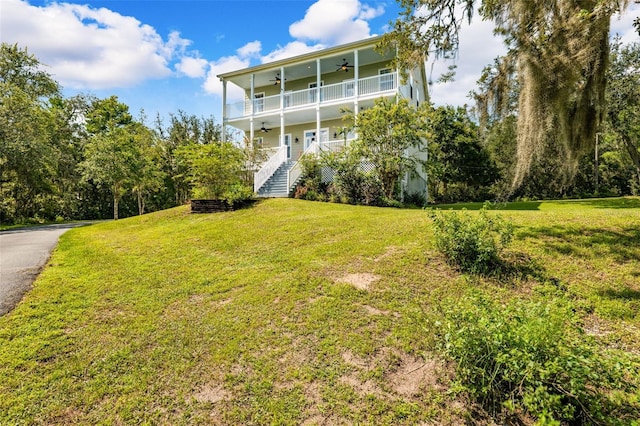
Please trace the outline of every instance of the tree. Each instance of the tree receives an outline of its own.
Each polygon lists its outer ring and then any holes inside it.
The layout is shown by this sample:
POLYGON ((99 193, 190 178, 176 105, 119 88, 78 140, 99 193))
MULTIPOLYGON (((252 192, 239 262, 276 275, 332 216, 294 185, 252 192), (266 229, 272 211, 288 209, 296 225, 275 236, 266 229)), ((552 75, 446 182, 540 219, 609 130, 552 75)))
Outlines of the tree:
POLYGON ((607 109, 608 129, 614 133, 624 147, 636 169, 637 181, 640 185, 640 49, 640 43, 634 43, 624 46, 616 40, 611 53, 611 65, 607 75, 609 84, 606 91, 608 108, 607 109))
POLYGON ((396 187, 400 177, 407 173, 413 173, 421 162, 419 155, 423 148, 425 117, 425 107, 417 109, 409 106, 407 99, 391 99, 381 98, 375 101, 374 106, 361 112, 357 116, 349 115, 345 119, 352 121, 359 137, 353 144, 351 148, 357 155, 373 164, 375 173, 379 179, 384 196, 390 199, 394 198, 396 187))
POLYGON ((429 143, 429 156, 428 171, 430 186, 430 192, 434 198, 438 198, 449 201, 459 201, 465 199, 473 199, 482 198, 480 193, 482 189, 487 187, 497 178, 497 171, 495 165, 491 162, 488 152, 480 145, 479 140, 478 128, 471 120, 465 108, 461 107, 443 106, 435 108, 431 108, 428 114, 426 130, 429 143))
POLYGON ((244 196, 253 193, 244 182, 242 174, 245 163, 245 154, 241 149, 229 142, 219 142, 205 145, 195 144, 185 146, 180 149, 177 154, 189 167, 189 178, 193 186, 193 194, 194 198, 223 199, 236 198, 230 193, 239 191, 242 198, 248 198, 244 196), (242 191, 246 187, 249 191, 242 191))
MULTIPOLYGON (((509 50, 504 61, 516 63, 520 92, 518 100, 517 164, 513 185, 521 184, 532 163, 542 155, 546 146, 552 145, 557 147, 564 159, 565 169, 569 177, 574 174, 581 155, 593 147, 604 116, 605 73, 608 64, 610 19, 613 13, 627 9, 629 0, 501 0, 398 0, 404 10, 394 25, 394 29, 383 40, 382 47, 396 45, 400 53, 396 61, 401 65, 414 64, 423 60, 428 52, 446 56, 454 53, 458 46, 458 34, 464 18, 470 22, 476 9, 481 18, 493 21, 496 25, 496 34, 502 36, 509 50)), ((506 82, 508 78, 500 78, 495 82, 506 82)))
POLYGON ((47 197, 56 192, 56 188, 52 184, 52 176, 56 173, 57 154, 52 142, 53 117, 49 109, 49 98, 59 96, 59 87, 49 74, 41 70, 40 62, 25 49, 3 43, 0 47, 0 198, 0 220, 4 222, 31 217, 39 213, 45 206, 47 197))
POLYGON ((113 198, 113 217, 116 221, 119 217, 118 205, 122 197, 132 186, 135 171, 139 169, 140 151, 135 139, 135 135, 129 127, 120 127, 107 132, 100 133, 92 137, 85 149, 85 159, 80 165, 84 181, 91 181, 97 185, 109 188, 113 198))
POLYGON ((136 168, 133 171, 131 180, 132 186, 132 190, 136 197, 138 206, 138 211, 139 215, 143 215, 146 205, 146 199, 152 194, 164 188, 164 180, 165 174, 162 170, 161 160, 161 151, 158 143, 158 139, 153 131, 140 123, 134 122, 128 127, 140 155, 138 159, 131 164, 136 168))
POLYGON ((221 126, 215 123, 214 117, 200 118, 194 115, 189 115, 180 110, 175 114, 170 114, 169 126, 165 126, 160 118, 156 117, 156 131, 161 139, 163 171, 166 177, 165 182, 167 189, 167 195, 172 195, 173 205, 181 205, 191 197, 192 185, 188 175, 188 166, 184 161, 184 157, 176 155, 177 151, 182 147, 198 144, 209 144, 221 140, 221 126))
POLYGON ((108 187, 113 197, 113 218, 118 220, 119 214, 118 205, 123 195, 132 187, 136 171, 141 169, 140 165, 142 154, 136 137, 140 135, 140 124, 134 122, 128 110, 128 106, 119 102, 116 96, 105 99, 94 99, 87 115, 87 130, 92 134, 85 148, 84 159, 80 166, 84 182, 93 182, 99 187, 108 187))

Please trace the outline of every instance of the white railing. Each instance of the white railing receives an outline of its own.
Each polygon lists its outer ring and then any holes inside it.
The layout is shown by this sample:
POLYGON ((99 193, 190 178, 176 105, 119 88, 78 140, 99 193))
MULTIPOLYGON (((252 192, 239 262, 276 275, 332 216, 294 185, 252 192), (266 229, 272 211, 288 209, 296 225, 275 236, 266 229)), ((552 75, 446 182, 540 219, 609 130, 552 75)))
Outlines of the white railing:
POLYGON ((342 150, 348 144, 350 140, 345 141, 344 139, 342 140, 335 140, 321 143, 320 150, 324 152, 338 152, 342 150))
POLYGON ((390 73, 361 79, 359 79, 358 90, 360 96, 365 96, 398 89, 397 88, 398 77, 396 73, 390 73))
MULTIPOLYGON (((297 91, 288 91, 283 94, 282 104, 285 110, 295 108, 309 106, 317 103, 320 95, 320 104, 330 102, 353 98, 355 94, 355 82, 352 80, 321 87, 319 92, 317 88, 306 89, 297 91)), ((246 117, 252 115, 280 110, 280 101, 281 95, 274 95, 249 101, 249 100, 227 105, 227 118, 232 119, 246 117)), ((398 90, 398 76, 396 72, 358 79, 358 96, 369 96, 398 90)))
POLYGON ((262 167, 254 176, 254 192, 258 192, 259 190, 273 174, 287 159, 287 146, 280 146, 276 152, 262 167))
POLYGON ((303 172, 302 165, 300 160, 306 155, 317 155, 320 151, 320 147, 317 142, 313 142, 301 155, 299 160, 295 162, 291 168, 288 173, 287 182, 287 189, 290 190, 292 185, 300 178, 303 172))

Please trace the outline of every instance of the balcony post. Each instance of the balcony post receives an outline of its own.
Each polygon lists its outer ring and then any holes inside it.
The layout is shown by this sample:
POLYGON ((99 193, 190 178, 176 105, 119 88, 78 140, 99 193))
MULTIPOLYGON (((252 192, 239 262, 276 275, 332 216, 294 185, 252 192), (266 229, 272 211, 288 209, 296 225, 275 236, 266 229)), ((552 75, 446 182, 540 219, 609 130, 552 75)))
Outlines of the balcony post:
POLYGON ((250 83, 250 96, 251 114, 252 118, 254 115, 254 108, 255 88, 255 74, 253 73, 251 74, 250 83))
POLYGON ((280 88, 280 107, 281 111, 284 110, 284 104, 285 84, 285 74, 284 67, 281 67, 280 70, 281 81, 280 82, 281 87, 280 88))
POLYGON ((316 86, 316 102, 319 106, 320 102, 321 80, 321 67, 320 58, 317 58, 316 61, 317 72, 316 79, 317 77, 316 86))
POLYGON ((359 102, 358 104, 359 94, 359 58, 358 51, 357 48, 354 52, 354 89, 355 93, 354 102, 354 116, 358 114, 358 110, 359 102))
POLYGON ((222 142, 226 142, 226 133, 227 111, 227 104, 226 106, 227 98, 227 82, 222 77, 221 79, 223 91, 222 94, 222 127, 221 132, 222 142))
POLYGON ((253 148, 255 132, 254 127, 254 120, 252 115, 250 118, 250 136, 249 134, 250 142, 250 143, 253 148))

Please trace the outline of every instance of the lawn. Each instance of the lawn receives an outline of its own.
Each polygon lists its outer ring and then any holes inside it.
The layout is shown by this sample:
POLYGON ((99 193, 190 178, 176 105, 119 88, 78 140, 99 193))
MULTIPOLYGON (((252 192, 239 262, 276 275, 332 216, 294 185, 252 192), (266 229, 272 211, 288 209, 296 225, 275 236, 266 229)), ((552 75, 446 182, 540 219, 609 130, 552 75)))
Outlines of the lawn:
POLYGON ((634 360, 628 380, 638 380, 640 341, 640 197, 606 200, 539 202, 497 205, 498 213, 515 224, 515 240, 505 255, 515 273, 498 276, 477 276, 460 273, 434 250, 430 220, 424 211, 352 206, 284 199, 264 200, 242 211, 192 216, 186 207, 72 230, 64 234, 49 263, 30 292, 14 311, 0 318, 0 424, 431 424, 492 423, 490 416, 453 385, 453 366, 437 354, 438 336, 430 327, 445 303, 479 293, 500 303, 515 299, 545 301, 558 297, 571 304, 580 328, 604 350, 622 351, 634 360))

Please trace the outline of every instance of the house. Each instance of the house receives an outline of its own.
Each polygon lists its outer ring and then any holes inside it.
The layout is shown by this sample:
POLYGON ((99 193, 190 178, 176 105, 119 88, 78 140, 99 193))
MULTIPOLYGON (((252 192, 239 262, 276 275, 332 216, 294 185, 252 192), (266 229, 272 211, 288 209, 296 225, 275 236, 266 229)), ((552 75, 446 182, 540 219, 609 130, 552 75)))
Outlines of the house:
MULTIPOLYGON (((415 106, 428 100, 428 95, 424 65, 418 69, 408 70, 404 79, 397 70, 389 66, 396 52, 381 54, 374 48, 382 37, 378 36, 297 56, 218 75, 223 85, 223 127, 232 126, 243 132, 247 138, 269 152, 269 158, 254 175, 254 191, 262 196, 287 197, 302 172, 298 160, 304 153, 340 149, 358 135, 344 132, 343 111, 345 107, 355 112, 371 107, 377 98, 402 96, 415 106), (244 91, 244 101, 228 104, 229 82, 244 91)), ((426 174, 420 170, 418 177, 404 177, 403 186, 408 192, 426 191, 426 174)))

